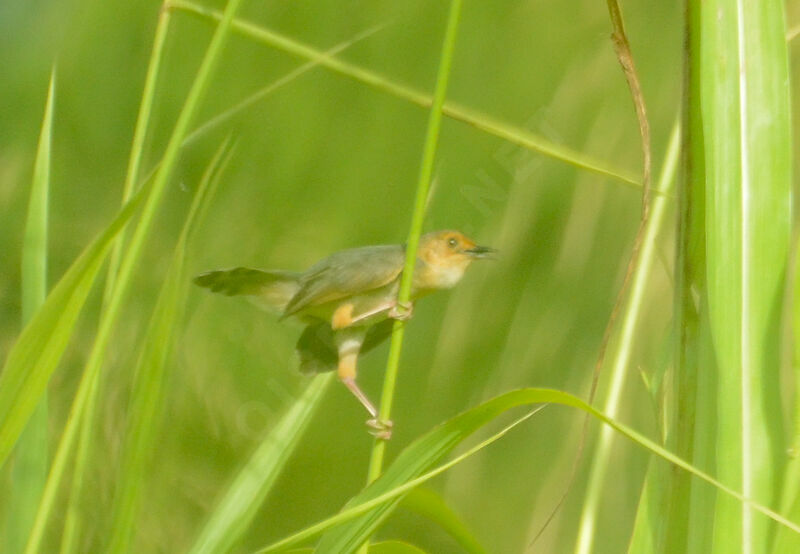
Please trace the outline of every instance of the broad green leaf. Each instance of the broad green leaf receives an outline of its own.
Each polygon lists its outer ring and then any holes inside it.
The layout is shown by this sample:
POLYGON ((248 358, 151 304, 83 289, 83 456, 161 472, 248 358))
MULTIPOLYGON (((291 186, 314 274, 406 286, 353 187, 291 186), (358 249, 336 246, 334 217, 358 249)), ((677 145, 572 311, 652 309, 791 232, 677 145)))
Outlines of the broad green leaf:
POLYGON ((108 552, 129 552, 132 533, 147 466, 151 460, 162 404, 163 385, 166 367, 174 342, 174 332, 180 325, 184 309, 188 281, 185 272, 187 242, 200 217, 207 207, 231 154, 227 140, 218 150, 205 172, 195 195, 174 252, 149 325, 143 341, 143 347, 135 373, 129 412, 131 414, 124 442, 120 474, 115 498, 108 552))
POLYGON ((400 498, 409 491, 450 468, 499 438, 512 427, 531 415, 529 414, 494 436, 447 463, 427 472, 423 473, 472 433, 508 410, 521 405, 544 403, 558 404, 582 410, 609 426, 639 446, 710 484, 726 494, 795 532, 800 534, 800 525, 764 506, 745 498, 741 493, 723 484, 708 474, 679 458, 655 442, 629 427, 610 418, 572 394, 556 390, 536 388, 528 388, 508 392, 469 410, 438 426, 406 447, 381 477, 353 498, 340 513, 266 547, 258 552, 279 552, 330 529, 316 549, 320 553, 334 552, 341 553, 352 552, 368 537, 396 506, 400 498))
POLYGON ((229 488, 217 504, 190 551, 194 554, 224 552, 229 551, 248 529, 267 495, 301 438, 328 387, 334 378, 333 372, 315 376, 304 391, 277 425, 270 431, 238 474, 229 488))
MULTIPOLYGON (((22 325, 27 324, 46 299, 48 207, 55 84, 55 69, 51 73, 44 116, 40 133, 31 189, 22 253, 22 325)), ((5 551, 12 553, 21 552, 33 522, 46 478, 48 463, 48 420, 47 395, 43 394, 17 443, 12 460, 11 486, 7 500, 9 505, 15 507, 8 514, 5 524, 5 551)))
MULTIPOLYGON (((776 505, 784 454, 781 405, 779 385, 780 327, 791 220, 789 82, 783 1, 745 2, 741 0, 713 0, 701 3, 701 65, 700 102, 705 143, 706 237, 708 292, 711 328, 718 366, 717 474, 722 482, 765 505, 776 505)), ((762 552, 768 549, 770 526, 748 506, 721 496, 716 503, 713 552, 762 552)))
POLYGON ((407 509, 425 517, 435 523, 456 540, 465 551, 472 554, 485 554, 486 551, 457 513, 448 505, 442 496, 430 489, 421 487, 413 490, 402 500, 400 507, 407 509))

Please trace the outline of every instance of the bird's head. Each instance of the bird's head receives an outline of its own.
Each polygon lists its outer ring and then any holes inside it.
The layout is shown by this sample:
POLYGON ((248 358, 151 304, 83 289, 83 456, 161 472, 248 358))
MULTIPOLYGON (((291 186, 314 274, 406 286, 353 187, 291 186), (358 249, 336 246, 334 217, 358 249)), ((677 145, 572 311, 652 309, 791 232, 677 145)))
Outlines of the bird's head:
POLYGON ((425 288, 435 289, 452 287, 460 280, 464 272, 473 260, 491 257, 495 250, 485 246, 480 246, 460 232, 452 230, 445 230, 428 233, 421 237, 418 249, 418 258, 426 265, 426 271, 419 277, 425 281, 419 284, 425 288))

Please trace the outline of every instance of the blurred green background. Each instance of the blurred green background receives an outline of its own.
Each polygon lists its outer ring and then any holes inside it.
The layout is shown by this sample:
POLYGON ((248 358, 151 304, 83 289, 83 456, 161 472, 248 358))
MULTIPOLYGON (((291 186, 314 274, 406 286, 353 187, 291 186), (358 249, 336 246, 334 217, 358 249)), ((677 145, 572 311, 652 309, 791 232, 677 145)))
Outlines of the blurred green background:
MULTIPOLYGON (((456 228, 502 251, 497 261, 475 266, 456 290, 421 301, 406 335, 394 412, 396 431, 388 449, 390 458, 412 439, 443 420, 500 392, 523 386, 555 387, 586 396, 604 328, 625 269, 639 216, 640 194, 635 188, 510 144, 464 123, 444 120, 426 229, 456 228)), ((335 250, 366 244, 402 242, 407 233, 428 111, 319 66, 294 80, 184 151, 120 326, 116 329, 107 366, 100 447, 89 511, 97 529, 84 539, 87 552, 107 528, 133 365, 149 314, 194 188, 215 148, 231 132, 239 144, 191 251, 191 272, 238 265, 300 270, 335 250)), ((0 354, 5 355, 20 330, 20 249, 32 167, 51 65, 57 70, 51 197, 49 277, 53 283, 118 209, 132 135, 160 3, 156 2, 9 0, 0 3, 0 212, 0 246, 4 254, 0 293, 0 354)), ((289 367, 299 330, 238 300, 214 296, 194 289, 169 371, 167 411, 137 527, 136 552, 177 552, 187 547, 232 475, 308 381, 289 367)), ((610 26, 604 1, 502 1, 465 3, 447 99, 592 156, 633 175, 640 173, 641 151, 633 105, 609 40, 610 26)), ((491 552, 522 552, 560 496, 568 477, 583 417, 554 406, 433 483, 491 552)), ((245 2, 241 17, 323 50, 380 23, 385 27, 338 56, 425 92, 432 92, 447 10, 446 2, 279 1, 245 2)), ((371 441, 363 429, 364 409, 339 385, 332 389, 241 548, 250 550, 333 513, 364 484, 371 441)), ((646 0, 624 4, 626 22, 649 110, 656 174, 681 103, 681 3, 646 0)), ((654 436, 654 408, 639 373, 664 364, 669 337, 673 241, 671 224, 663 238, 625 390, 623 421, 654 436)), ((178 11, 172 19, 144 166, 146 174, 159 158, 213 28, 209 21, 178 11)), ((294 69, 305 61, 236 34, 232 36, 196 125, 294 69)), ((629 444, 618 441, 599 526, 602 552, 618 552, 626 547, 648 457, 629 444)), ((51 382, 51 434, 57 439, 93 335, 100 294, 95 293, 67 355, 51 382)), ((400 510, 378 536, 405 538, 431 552, 460 552, 454 541, 420 517, 400 510)), ((573 547, 585 476, 583 472, 559 515, 538 544, 541 551, 560 552, 573 547)), ((387 351, 385 345, 361 361, 360 383, 377 400, 387 351)), ((788 12, 790 23, 800 17, 796 6, 788 12)))

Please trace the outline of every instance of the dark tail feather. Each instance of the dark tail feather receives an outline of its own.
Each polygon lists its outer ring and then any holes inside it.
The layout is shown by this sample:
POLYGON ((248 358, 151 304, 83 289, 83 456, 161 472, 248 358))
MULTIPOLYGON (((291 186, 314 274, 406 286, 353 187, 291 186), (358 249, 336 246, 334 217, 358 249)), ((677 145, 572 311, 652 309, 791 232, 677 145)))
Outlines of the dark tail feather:
POLYGON ((213 292, 229 296, 240 295, 252 296, 264 301, 267 305, 278 310, 282 311, 299 288, 299 274, 286 271, 267 271, 242 267, 232 269, 211 271, 199 275, 193 279, 194 283, 213 292))

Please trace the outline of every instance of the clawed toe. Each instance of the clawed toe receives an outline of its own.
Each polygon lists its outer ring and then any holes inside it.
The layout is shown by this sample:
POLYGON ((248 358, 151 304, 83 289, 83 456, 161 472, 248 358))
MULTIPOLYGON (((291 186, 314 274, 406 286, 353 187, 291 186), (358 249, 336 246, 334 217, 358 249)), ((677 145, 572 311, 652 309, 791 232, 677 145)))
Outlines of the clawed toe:
POLYGON ((407 320, 411 318, 413 314, 413 303, 409 302, 404 302, 402 303, 398 302, 389 310, 387 314, 389 318, 395 319, 403 321, 407 320))
POLYGON ((375 437, 382 440, 389 440, 392 435, 393 422, 389 420, 384 421, 377 418, 374 418, 367 420, 366 424, 370 429, 368 432, 375 437))

